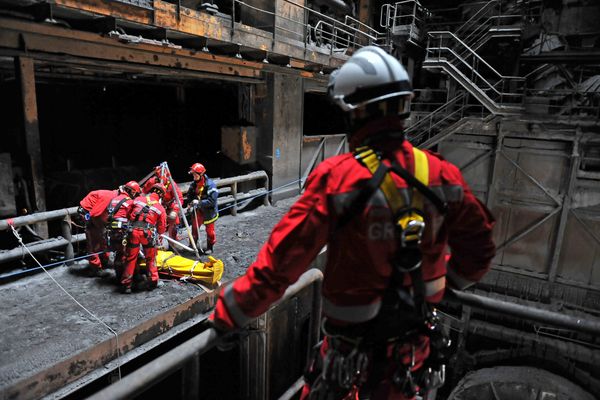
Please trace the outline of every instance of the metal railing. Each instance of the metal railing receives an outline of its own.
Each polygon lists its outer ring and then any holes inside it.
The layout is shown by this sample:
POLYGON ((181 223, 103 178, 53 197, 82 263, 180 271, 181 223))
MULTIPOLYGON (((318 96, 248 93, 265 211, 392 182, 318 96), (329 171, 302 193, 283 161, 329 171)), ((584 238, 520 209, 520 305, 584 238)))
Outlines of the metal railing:
POLYGON ((307 179, 310 174, 318 164, 327 158, 344 153, 344 152, 348 151, 348 146, 347 135, 343 134, 337 134, 335 135, 308 136, 304 136, 303 141, 302 156, 306 150, 305 148, 308 143, 318 142, 318 146, 312 155, 306 167, 303 172, 300 181, 303 190, 307 179), (326 150, 327 144, 331 142, 336 142, 337 140, 338 143, 334 151, 329 153, 326 150))
POLYGON ((600 91, 580 91, 575 89, 563 90, 551 89, 553 90, 526 88, 524 92, 525 100, 524 106, 527 113, 561 116, 565 117, 599 119, 600 117, 600 91))
POLYGON ((525 78, 517 76, 503 76, 454 34, 447 31, 429 32, 426 57, 424 66, 435 64, 436 68, 445 63, 444 69, 450 73, 449 69, 454 69, 469 81, 460 83, 474 95, 478 94, 485 97, 498 108, 504 106, 521 107, 523 102, 523 92, 525 85, 525 78), (469 87, 464 84, 470 82, 473 86, 469 87))
MULTIPOLYGON (((210 328, 178 346, 128 375, 121 380, 107 387, 101 391, 88 398, 92 400, 99 400, 104 399, 108 400, 129 399, 145 391, 165 378, 183 367, 186 363, 218 345, 220 337, 215 329, 210 328)), ((310 321, 309 336, 307 349, 310 353, 312 346, 318 342, 321 310, 321 286, 323 278, 322 272, 317 269, 310 269, 301 276, 298 281, 288 288, 282 298, 270 308, 272 309, 291 298, 307 287, 314 284, 311 316, 310 321)), ((261 393, 268 393, 264 389, 261 393)), ((263 386, 267 382, 261 382, 263 386)), ((199 384, 196 379, 195 384, 199 384)))
MULTIPOLYGON (((63 209, 36 213, 10 219, 0 220, 0 231, 11 230, 11 225, 17 228, 33 225, 37 223, 55 221, 60 220, 61 228, 61 236, 38 241, 26 244, 33 254, 55 249, 63 249, 65 260, 71 260, 74 255, 74 244, 85 240, 85 234, 81 233, 73 235, 71 231, 71 217, 77 214, 77 206, 63 209)), ((264 196, 262 203, 266 206, 270 205, 268 196, 269 190, 269 179, 266 171, 257 171, 249 174, 213 180, 219 189, 218 206, 230 205, 232 215, 236 215, 239 210, 244 208, 252 199, 264 196), (238 192, 238 184, 250 181, 263 181, 263 187, 243 192, 238 192)), ((0 250, 0 264, 23 257, 22 248, 18 247, 7 250, 0 250)), ((178 184, 185 195, 191 182, 178 184)))
POLYGON ((396 35, 400 34, 408 36, 409 40, 413 42, 421 42, 423 38, 424 27, 426 18, 431 14, 426 8, 422 6, 418 0, 407 0, 389 4, 383 4, 380 11, 380 19, 379 23, 381 27, 386 28, 391 35, 396 35))
MULTIPOLYGON (((142 393, 171 374, 184 367, 186 363, 218 345, 221 336, 212 328, 203 332, 173 349, 90 397, 91 400, 114 400, 131 398, 142 393)), ((448 290, 447 295, 450 301, 497 313, 514 318, 521 318, 526 321, 537 322, 593 335, 600 335, 600 323, 599 319, 571 315, 511 302, 467 292, 448 290)), ((287 289, 283 297, 271 309, 284 302, 298 293, 309 285, 316 284, 313 293, 313 298, 309 332, 309 343, 316 343, 319 336, 319 323, 321 312, 321 288, 323 277, 322 273, 316 269, 311 269, 301 276, 298 281, 287 289)), ((280 399, 289 399, 302 388, 302 377, 292 384, 280 399)), ((265 381, 257 383, 264 385, 265 381)))
POLYGON ((257 27, 258 29, 272 28, 273 42, 283 34, 287 39, 302 43, 305 49, 317 50, 331 54, 344 54, 351 49, 357 49, 368 45, 387 46, 388 42, 385 33, 380 33, 357 20, 347 16, 343 22, 332 17, 314 10, 304 5, 296 3, 290 0, 278 0, 275 4, 275 12, 251 5, 241 0, 232 0, 232 33, 235 32, 237 22, 235 13, 236 5, 243 9, 251 10, 260 14, 271 20, 270 25, 257 27), (292 7, 287 12, 291 15, 301 15, 301 18, 292 18, 277 12, 277 4, 284 2, 292 7))

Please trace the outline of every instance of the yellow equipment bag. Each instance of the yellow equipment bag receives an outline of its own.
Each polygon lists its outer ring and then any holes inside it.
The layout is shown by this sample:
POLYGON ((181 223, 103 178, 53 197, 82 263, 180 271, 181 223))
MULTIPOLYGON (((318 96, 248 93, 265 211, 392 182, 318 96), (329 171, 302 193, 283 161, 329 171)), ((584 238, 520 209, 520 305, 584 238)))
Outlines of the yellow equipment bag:
POLYGON ((213 285, 221 279, 224 269, 224 265, 222 261, 209 256, 207 262, 196 261, 177 255, 172 252, 157 250, 156 264, 159 274, 170 277, 193 281, 201 281, 213 285))

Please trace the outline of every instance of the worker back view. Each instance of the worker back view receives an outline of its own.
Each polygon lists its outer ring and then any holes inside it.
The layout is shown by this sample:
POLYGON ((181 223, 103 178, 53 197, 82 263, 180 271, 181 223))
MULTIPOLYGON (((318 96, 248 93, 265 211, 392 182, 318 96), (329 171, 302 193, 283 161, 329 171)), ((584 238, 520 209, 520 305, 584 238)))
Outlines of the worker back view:
POLYGON ((134 199, 133 206, 130 216, 130 232, 127 241, 127 250, 125 267, 121 279, 121 291, 124 293, 131 293, 133 281, 133 277, 136 270, 140 244, 143 248, 146 265, 149 275, 149 281, 146 287, 139 287, 139 289, 146 289, 151 290, 157 287, 159 281, 159 277, 155 262, 156 252, 156 247, 159 235, 166 231, 166 212, 160 201, 165 194, 166 189, 161 183, 155 183, 150 189, 148 194, 142 195, 134 199))
POLYGON ((249 321, 265 312, 310 265, 322 248, 327 244, 327 262, 324 269, 323 296, 323 344, 309 366, 302 398, 325 399, 412 399, 440 386, 444 376, 443 357, 449 342, 441 332, 432 305, 442 300, 447 282, 460 289, 478 281, 489 268, 495 249, 492 239, 493 218, 484 205, 475 198, 458 169, 435 153, 414 148, 404 137, 405 120, 409 115, 412 90, 407 72, 397 60, 376 46, 359 49, 330 79, 329 95, 347 113, 351 128, 349 142, 352 152, 330 158, 322 162, 307 179, 305 192, 276 226, 245 275, 223 289, 211 319, 218 330, 225 331, 245 326, 249 321), (447 246, 452 250, 447 262, 447 246))
POLYGON ((107 244, 105 238, 105 226, 108 218, 107 207, 110 201, 118 194, 118 190, 95 190, 88 193, 80 202, 78 209, 78 213, 85 226, 85 231, 87 251, 89 255, 87 274, 92 277, 104 275, 104 270, 108 265, 108 259, 107 244))
POLYGON ((130 216, 133 209, 134 202, 133 201, 141 192, 139 184, 135 181, 130 181, 125 184, 120 186, 118 190, 118 195, 111 200, 107 208, 106 235, 106 241, 108 249, 114 252, 114 267, 117 279, 120 282, 125 262, 126 248, 130 216))

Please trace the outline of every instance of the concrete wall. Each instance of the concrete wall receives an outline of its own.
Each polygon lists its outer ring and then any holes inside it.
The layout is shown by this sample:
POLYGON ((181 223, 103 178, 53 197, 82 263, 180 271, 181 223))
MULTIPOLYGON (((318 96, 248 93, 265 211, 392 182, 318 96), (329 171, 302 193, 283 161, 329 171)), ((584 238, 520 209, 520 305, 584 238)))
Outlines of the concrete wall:
MULTIPOLYGON (((258 86, 256 92, 256 100, 257 126, 259 130, 257 139, 258 161, 261 167, 272 175, 272 189, 300 180, 300 151, 302 144, 303 122, 303 102, 304 98, 302 78, 276 74, 272 74, 267 77, 267 85, 258 86)), ((272 194, 272 200, 278 200, 297 195, 300 187, 298 182, 272 194)))

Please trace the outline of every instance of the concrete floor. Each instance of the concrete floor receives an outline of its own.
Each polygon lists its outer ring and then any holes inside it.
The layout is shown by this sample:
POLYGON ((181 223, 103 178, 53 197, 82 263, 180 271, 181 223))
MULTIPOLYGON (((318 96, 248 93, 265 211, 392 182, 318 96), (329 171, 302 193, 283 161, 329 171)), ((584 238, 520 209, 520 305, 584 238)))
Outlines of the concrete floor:
MULTIPOLYGON (((110 362, 116 356, 117 342, 111 329, 118 334, 118 344, 122 356, 191 318, 207 315, 214 303, 217 291, 210 293, 193 284, 165 279, 165 285, 151 292, 143 292, 124 295, 119 293, 114 280, 81 276, 77 271, 86 265, 82 263, 71 267, 62 266, 49 271, 57 283, 53 282, 47 274, 41 273, 1 286, 0 339, 0 399, 40 397, 55 391, 110 362), (104 325, 76 304, 74 299, 110 328, 104 325), (71 298, 58 287, 58 283, 75 299, 71 298)), ((252 261, 274 225, 289 208, 294 199, 277 202, 275 207, 263 207, 240 213, 237 217, 223 216, 216 222, 217 240, 214 256, 223 260, 225 268, 222 284, 242 274, 252 261)), ((203 244, 205 236, 200 236, 203 244)))

